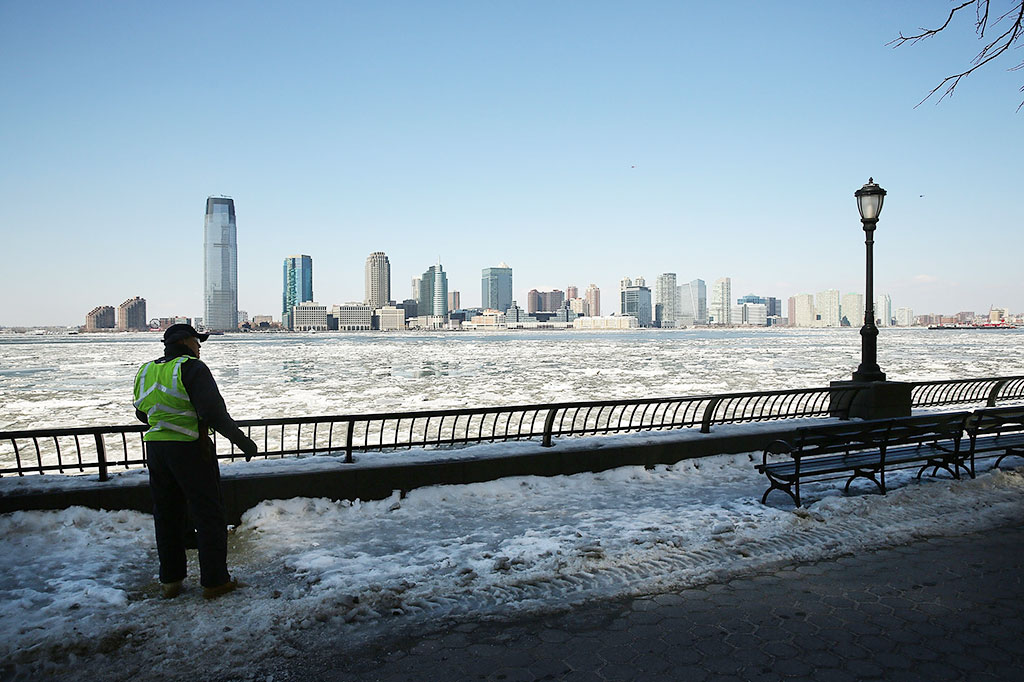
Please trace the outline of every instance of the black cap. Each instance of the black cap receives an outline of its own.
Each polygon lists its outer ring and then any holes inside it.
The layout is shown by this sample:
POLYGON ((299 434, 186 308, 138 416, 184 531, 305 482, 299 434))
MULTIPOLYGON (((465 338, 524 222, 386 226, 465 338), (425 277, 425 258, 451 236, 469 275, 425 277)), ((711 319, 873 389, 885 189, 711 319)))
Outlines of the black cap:
POLYGON ((164 344, 169 344, 192 337, 197 338, 200 342, 204 342, 209 338, 209 333, 199 333, 193 326, 186 324, 174 324, 166 329, 163 336, 163 340, 164 344))

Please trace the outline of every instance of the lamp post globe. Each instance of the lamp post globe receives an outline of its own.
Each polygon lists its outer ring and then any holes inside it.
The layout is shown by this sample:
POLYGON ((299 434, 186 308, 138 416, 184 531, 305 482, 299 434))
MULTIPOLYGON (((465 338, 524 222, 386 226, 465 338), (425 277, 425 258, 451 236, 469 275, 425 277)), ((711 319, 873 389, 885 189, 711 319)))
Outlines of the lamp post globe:
POLYGON ((886 377, 877 363, 877 339, 879 332, 875 322, 873 286, 873 255, 874 233, 882 207, 886 191, 870 178, 868 183, 854 193, 865 234, 866 256, 865 319, 860 333, 862 338, 862 362, 853 375, 853 380, 859 382, 885 381, 886 377))

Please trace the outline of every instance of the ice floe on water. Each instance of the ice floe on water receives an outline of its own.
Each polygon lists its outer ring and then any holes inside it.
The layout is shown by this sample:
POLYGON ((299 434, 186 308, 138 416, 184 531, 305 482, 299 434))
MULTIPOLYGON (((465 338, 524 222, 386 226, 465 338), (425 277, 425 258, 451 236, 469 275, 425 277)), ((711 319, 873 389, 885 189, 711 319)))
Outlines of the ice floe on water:
MULTIPOLYGON (((202 351, 220 385, 233 416, 247 418, 358 413, 681 395, 823 386, 832 380, 847 379, 859 363, 860 339, 856 329, 765 329, 743 330, 644 330, 625 332, 591 332, 262 334, 228 335, 211 339, 202 351)), ((135 370, 160 352, 158 333, 80 335, 75 337, 3 337, 0 341, 0 429, 122 424, 133 422, 130 397, 135 370)), ((1024 331, 993 334, 886 328, 879 337, 879 362, 890 378, 910 381, 1024 374, 1024 331)))
POLYGON ((104 512, 76 508, 51 512, 17 512, 0 518, 0 676, 34 680, 44 672, 58 679, 162 679, 199 671, 207 678, 240 678, 279 666, 282 660, 314 645, 352 646, 388 628, 439 618, 492 617, 565 606, 592 599, 669 590, 787 563, 900 544, 921 536, 964 532, 1020 520, 1024 511, 1024 470, 986 471, 975 480, 913 479, 908 471, 888 476, 895 488, 885 497, 861 487, 856 495, 843 495, 837 482, 814 484, 804 489, 809 505, 795 511, 783 494, 759 504, 765 481, 754 471, 750 455, 723 455, 654 468, 632 467, 560 477, 519 477, 478 484, 424 488, 370 503, 303 498, 264 502, 247 511, 230 538, 230 566, 247 587, 214 602, 200 599, 194 555, 185 592, 174 601, 159 600, 151 517, 133 512, 104 512))

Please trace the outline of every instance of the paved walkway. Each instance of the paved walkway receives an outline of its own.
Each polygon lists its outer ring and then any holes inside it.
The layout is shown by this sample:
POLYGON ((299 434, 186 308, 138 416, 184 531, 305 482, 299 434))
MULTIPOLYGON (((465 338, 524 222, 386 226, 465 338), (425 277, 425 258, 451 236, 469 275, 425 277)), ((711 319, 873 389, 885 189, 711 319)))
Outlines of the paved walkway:
POLYGON ((797 566, 673 593, 595 603, 565 613, 504 622, 462 622, 384 642, 355 654, 323 651, 307 654, 274 679, 415 680, 616 680, 815 680, 819 682, 866 680, 1024 680, 1024 524, 959 537, 928 539, 904 546, 797 566))

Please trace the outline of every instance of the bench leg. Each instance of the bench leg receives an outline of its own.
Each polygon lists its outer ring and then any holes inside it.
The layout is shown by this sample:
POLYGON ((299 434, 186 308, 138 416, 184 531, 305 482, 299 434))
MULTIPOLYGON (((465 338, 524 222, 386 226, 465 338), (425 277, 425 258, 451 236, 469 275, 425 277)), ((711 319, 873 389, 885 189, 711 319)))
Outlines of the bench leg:
MULTIPOLYGON (((793 491, 793 481, 786 481, 777 479, 767 474, 770 483, 769 487, 762 496, 761 503, 765 505, 768 495, 774 490, 779 490, 789 495, 794 502, 796 506, 800 506, 799 497, 799 491, 798 486, 795 494, 793 491)), ((799 486, 799 479, 796 479, 796 485, 799 486)))
MULTIPOLYGON (((1020 455, 1024 457, 1024 449, 1014 448, 1007 448, 1002 455, 999 456, 992 468, 998 468, 999 464, 1002 460, 1008 456, 1020 455)), ((972 460, 972 469, 973 467, 973 458, 972 460)), ((973 473, 972 476, 973 479, 973 473)))
POLYGON ((855 469, 853 474, 848 480, 844 488, 844 492, 848 493, 851 485, 856 478, 865 478, 876 484, 882 495, 887 494, 884 479, 884 469, 879 470, 873 469, 868 470, 860 469, 855 469), (877 479, 875 474, 880 474, 881 480, 877 479))

